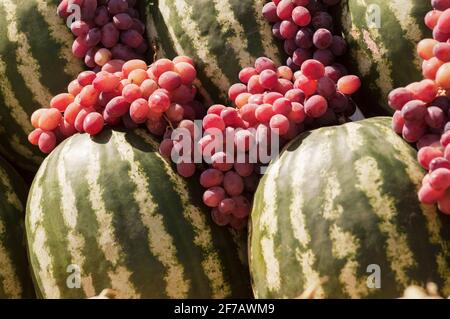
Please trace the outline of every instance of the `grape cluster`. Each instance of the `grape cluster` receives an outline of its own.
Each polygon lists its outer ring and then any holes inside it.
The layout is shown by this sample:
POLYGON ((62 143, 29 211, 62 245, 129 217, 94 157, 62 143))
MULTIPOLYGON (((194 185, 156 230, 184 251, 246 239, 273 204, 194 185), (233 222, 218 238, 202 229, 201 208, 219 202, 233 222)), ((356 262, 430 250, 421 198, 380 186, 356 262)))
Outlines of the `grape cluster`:
MULTIPOLYGON (((193 145, 209 165, 201 174, 200 183, 205 189, 203 200, 206 205, 212 209, 212 217, 218 225, 230 225, 235 228, 240 228, 245 225, 251 210, 251 202, 260 174, 260 165, 269 163, 261 161, 259 150, 270 148, 270 141, 274 136, 279 139, 280 147, 300 134, 307 128, 337 124, 338 115, 352 108, 352 104, 347 94, 352 94, 360 87, 359 78, 352 76, 343 76, 336 85, 333 79, 327 76, 324 65, 318 61, 311 59, 304 62, 300 70, 295 73, 287 66, 277 67, 273 61, 262 56, 256 60, 254 67, 245 67, 239 74, 240 83, 233 84, 229 89, 228 95, 235 107, 216 104, 209 107, 202 123, 203 135, 199 137, 197 133, 192 134, 193 145), (220 140, 211 130, 221 132, 220 140)), ((161 145, 163 154, 167 157, 179 152, 178 142, 166 138, 161 145)), ((184 176, 192 176, 196 169, 193 164, 179 163, 178 172, 184 176)), ((195 124, 184 120, 183 126, 191 132, 195 132, 195 124)))
POLYGON ((111 60, 104 64, 100 72, 86 71, 79 74, 77 78, 68 85, 68 92, 56 95, 50 102, 50 107, 38 109, 32 114, 31 123, 35 129, 29 134, 29 142, 38 146, 43 153, 49 153, 63 140, 78 132, 93 135, 100 133, 105 125, 114 126, 121 124, 130 129, 136 128, 140 124, 144 124, 153 135, 163 136, 168 126, 176 126, 184 119, 202 118, 203 112, 202 104, 194 100, 196 93, 196 88, 192 84, 197 74, 191 58, 180 55, 172 60, 164 59, 158 60, 148 67, 144 60, 111 60))
POLYGON ((395 132, 403 136, 405 140, 411 143, 416 143, 418 150, 418 160, 422 167, 429 172, 424 179, 419 194, 419 200, 426 204, 436 204, 443 213, 450 214, 450 98, 448 92, 450 88, 450 0, 431 0, 433 9, 425 15, 425 23, 433 32, 433 38, 421 40, 417 46, 417 52, 423 60, 422 71, 424 77, 422 81, 412 83, 405 87, 398 88, 391 91, 388 98, 389 104, 395 111, 392 121, 392 126, 395 132))
MULTIPOLYGON (((346 42, 340 35, 333 35, 333 17, 326 11, 329 6, 336 5, 341 0, 275 0, 267 3, 263 9, 263 15, 270 23, 274 23, 272 30, 275 37, 284 41, 284 50, 289 56, 286 63, 292 70, 296 71, 302 66, 303 62, 309 59, 314 59, 321 62, 325 66, 340 70, 345 74, 347 73, 342 65, 335 63, 335 58, 341 56, 346 52, 347 46, 346 42)), ((332 71, 338 76, 343 74, 332 71)))
POLYGON ((143 36, 145 29, 145 25, 139 20, 139 12, 134 8, 136 4, 136 0, 62 0, 59 5, 57 10, 59 16, 66 19, 73 13, 72 5, 78 5, 81 10, 81 19, 72 22, 70 28, 72 32, 76 37, 73 43, 72 50, 74 56, 80 59, 84 59, 85 64, 90 68, 98 71, 104 64, 113 59, 120 59, 126 61, 134 59, 141 59, 148 49, 148 45, 143 36))

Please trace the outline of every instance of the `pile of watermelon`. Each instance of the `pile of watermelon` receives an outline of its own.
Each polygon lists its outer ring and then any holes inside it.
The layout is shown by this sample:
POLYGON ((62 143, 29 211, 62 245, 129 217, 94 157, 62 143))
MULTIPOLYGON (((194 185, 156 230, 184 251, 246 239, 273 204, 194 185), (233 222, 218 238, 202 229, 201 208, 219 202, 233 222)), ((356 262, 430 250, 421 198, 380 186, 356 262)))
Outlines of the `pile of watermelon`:
POLYGON ((306 295, 316 298, 397 298, 411 285, 434 287, 433 294, 450 295, 450 98, 450 0, 404 0, 388 2, 381 0, 214 0, 3 0, 0 4, 0 196, 0 298, 89 298, 106 295, 121 298, 298 298, 306 295))

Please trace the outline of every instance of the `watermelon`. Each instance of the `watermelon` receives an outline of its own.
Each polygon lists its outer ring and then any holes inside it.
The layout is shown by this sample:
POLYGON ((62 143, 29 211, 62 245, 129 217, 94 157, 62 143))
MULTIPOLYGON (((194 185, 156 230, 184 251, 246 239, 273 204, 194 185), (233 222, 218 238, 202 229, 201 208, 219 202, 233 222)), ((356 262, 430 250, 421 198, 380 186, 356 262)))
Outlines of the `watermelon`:
POLYGON ((0 158, 0 299, 11 298, 34 298, 34 290, 30 274, 25 245, 24 218, 25 216, 25 208, 27 185, 18 174, 4 159, 0 158))
POLYGON ((13 161, 21 167, 30 170, 37 170, 39 164, 43 159, 36 147, 29 144, 26 136, 33 130, 29 119, 33 111, 42 107, 48 107, 52 96, 67 90, 67 85, 82 69, 82 63, 73 57, 71 50, 73 37, 62 19, 57 16, 56 10, 59 0, 5 0, 0 2, 0 154, 13 161))
POLYGON ((253 65, 257 57, 266 56, 274 60, 278 65, 285 64, 285 57, 279 43, 272 34, 270 25, 262 15, 262 9, 266 1, 262 0, 161 0, 157 1, 149 0, 144 0, 142 6, 146 16, 146 23, 149 42, 157 47, 157 58, 163 57, 172 58, 178 55, 188 55, 195 60, 198 73, 199 89, 207 104, 220 103, 228 103, 227 93, 230 86, 238 81, 238 73, 242 68, 253 65))
POLYGON ((344 63, 352 72, 362 77, 362 86, 358 94, 353 97, 366 116, 383 115, 393 114, 393 110, 388 105, 387 97, 390 91, 395 88, 405 86, 412 82, 422 80, 421 66, 422 62, 416 51, 416 45, 423 38, 431 37, 431 31, 425 26, 424 19, 425 14, 431 9, 430 1, 418 0, 397 0, 393 1, 377 0, 342 0, 337 21, 349 46, 349 51, 344 63))
POLYGON ((97 296, 104 288, 110 288, 118 292, 118 298, 207 298, 248 297, 251 293, 245 239, 243 235, 215 225, 205 207, 201 206, 200 186, 181 178, 158 153, 158 143, 143 130, 128 132, 105 130, 93 139, 88 134, 77 134, 60 144, 45 160, 39 170, 32 185, 27 206, 26 227, 31 263, 39 295, 45 298, 81 298, 97 296))
POLYGON ((450 217, 438 212, 434 206, 424 205, 418 201, 417 195, 424 173, 416 159, 416 151, 391 130, 389 117, 376 117, 366 120, 328 128, 322 128, 302 135, 287 146, 283 153, 269 167, 258 188, 251 217, 250 250, 250 267, 254 293, 257 298, 294 298, 314 286, 317 298, 397 298, 410 285, 424 286, 429 281, 436 283, 442 290, 442 295, 450 295, 450 217))

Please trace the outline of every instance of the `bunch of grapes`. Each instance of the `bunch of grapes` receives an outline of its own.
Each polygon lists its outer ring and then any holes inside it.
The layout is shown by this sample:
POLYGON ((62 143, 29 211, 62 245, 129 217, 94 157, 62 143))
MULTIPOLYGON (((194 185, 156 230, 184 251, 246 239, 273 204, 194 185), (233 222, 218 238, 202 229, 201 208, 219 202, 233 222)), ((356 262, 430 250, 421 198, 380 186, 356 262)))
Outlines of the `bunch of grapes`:
POLYGON ((83 60, 88 67, 97 71, 110 60, 115 59, 120 59, 126 61, 133 59, 142 59, 149 47, 143 37, 145 26, 140 20, 138 11, 134 8, 136 4, 136 0, 62 0, 58 7, 58 15, 65 19, 74 14, 73 5, 77 5, 81 10, 81 19, 72 22, 70 28, 72 32, 76 37, 73 43, 72 50, 75 57, 83 60))
POLYGON ((450 88, 450 0, 431 0, 433 10, 427 13, 425 17, 425 23, 433 32, 433 38, 421 40, 417 46, 417 52, 423 60, 422 68, 424 80, 412 83, 405 87, 395 89, 388 95, 389 104, 395 111, 392 122, 393 129, 407 141, 411 143, 416 143, 418 150, 418 160, 422 167, 429 172, 424 179, 419 194, 419 200, 426 204, 436 204, 443 213, 450 214, 450 111, 450 100, 448 92, 450 88))
MULTIPOLYGON (((212 209, 212 217, 218 225, 230 225, 235 228, 240 228, 245 225, 251 210, 251 199, 255 191, 260 174, 260 167, 269 163, 261 160, 261 150, 270 153, 271 142, 274 137, 278 139, 280 147, 297 136, 307 128, 337 124, 338 115, 348 111, 353 105, 348 96, 356 91, 361 84, 356 76, 344 76, 335 83, 334 79, 326 74, 325 66, 317 60, 310 59, 303 63, 301 69, 295 73, 287 66, 277 67, 273 61, 264 57, 256 59, 255 67, 245 67, 239 74, 240 83, 236 83, 230 87, 228 94, 235 107, 228 107, 218 104, 210 106, 202 122, 203 136, 199 136, 193 122, 185 122, 182 126, 193 132, 193 145, 209 165, 201 174, 200 183, 206 189, 203 196, 204 203, 212 209), (214 131, 220 133, 220 139, 214 131)), ((161 144, 164 149, 163 153, 168 156, 174 152, 178 153, 180 148, 177 141, 166 139, 161 144)), ((194 174, 196 166, 183 163, 179 163, 179 172, 186 177, 194 174)))
POLYGON ((343 55, 346 51, 347 45, 344 39, 338 35, 333 35, 333 17, 326 11, 329 6, 336 5, 341 0, 274 0, 266 4, 263 9, 263 15, 269 22, 274 24, 272 29, 274 36, 284 41, 284 50, 289 56, 286 63, 293 71, 299 70, 305 60, 312 59, 319 61, 324 65, 330 68, 329 72, 333 72, 335 77, 339 77, 347 74, 346 70, 342 65, 335 63, 335 58, 343 55))
POLYGON ((105 125, 114 126, 121 124, 130 129, 136 128, 140 124, 144 124, 153 135, 163 136, 167 127, 176 126, 184 119, 189 119, 193 120, 202 116, 203 109, 201 104, 194 100, 196 93, 196 88, 192 84, 197 74, 191 58, 180 55, 172 60, 161 59, 148 66, 144 60, 130 60, 126 62, 119 60, 111 60, 104 64, 100 72, 86 71, 79 74, 77 78, 68 85, 68 92, 56 95, 50 102, 50 107, 39 109, 32 114, 31 121, 34 129, 29 135, 29 142, 38 146, 43 153, 49 153, 63 140, 78 132, 93 135, 100 133, 105 125))

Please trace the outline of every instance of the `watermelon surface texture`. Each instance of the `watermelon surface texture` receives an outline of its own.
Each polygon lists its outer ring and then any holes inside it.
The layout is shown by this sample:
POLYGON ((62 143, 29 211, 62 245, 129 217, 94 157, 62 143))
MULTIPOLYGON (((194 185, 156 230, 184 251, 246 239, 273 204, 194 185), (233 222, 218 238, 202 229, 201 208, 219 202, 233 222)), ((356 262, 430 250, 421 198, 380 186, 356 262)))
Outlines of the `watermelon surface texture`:
POLYGON ((422 205, 416 196, 425 172, 416 161, 416 151, 390 129, 390 118, 378 117, 340 126, 318 129, 303 135, 289 144, 278 160, 274 161, 261 181, 255 197, 251 223, 250 242, 250 265, 254 293, 257 298, 295 298, 311 287, 317 288, 317 298, 398 298, 408 286, 415 284, 423 287, 429 281, 437 283, 443 296, 450 296, 450 217, 437 211, 436 206, 422 205))
POLYGON ((362 86, 354 98, 358 105, 366 116, 383 115, 393 114, 393 110, 389 107, 387 96, 392 89, 423 79, 421 68, 422 62, 416 51, 416 45, 423 38, 431 37, 431 32, 424 23, 425 14, 432 9, 430 1, 420 0, 397 0, 393 1, 377 0, 343 0, 338 11, 337 27, 340 27, 349 46, 349 50, 344 64, 352 71, 361 76, 362 86))
POLYGON ((24 229, 25 207, 27 186, 20 176, 14 170, 4 159, 0 158, 0 299, 11 298, 34 298, 34 289, 32 284, 25 245, 25 233, 24 229))
POLYGON ((36 171, 43 159, 37 148, 28 142, 27 136, 33 129, 29 120, 32 113, 37 109, 43 107, 48 107, 52 96, 67 90, 67 85, 82 69, 82 63, 74 57, 71 51, 73 36, 63 20, 57 16, 56 10, 59 0, 1 0, 0 5, 0 154, 21 167, 29 170, 36 171))
POLYGON ((242 68, 253 65, 255 60, 261 56, 266 56, 274 60, 278 66, 284 63, 286 58, 278 40, 272 35, 271 26, 262 15, 262 9, 267 0, 162 0, 156 1, 144 0, 142 6, 146 16, 146 23, 149 42, 157 45, 158 58, 164 57, 172 58, 178 55, 187 55, 193 58, 196 63, 199 81, 198 85, 200 93, 208 104, 219 103, 226 103, 228 99, 227 93, 230 86, 238 81, 238 73, 242 68))
POLYGON ((75 135, 62 143, 45 159, 33 183, 27 206, 26 228, 32 267, 39 293, 45 298, 82 298, 96 296, 105 288, 115 289, 119 298, 234 298, 249 297, 251 293, 248 270, 245 237, 215 225, 206 209, 201 206, 200 186, 179 176, 158 153, 158 144, 143 130, 128 132, 105 130, 93 139, 86 134, 75 135))

